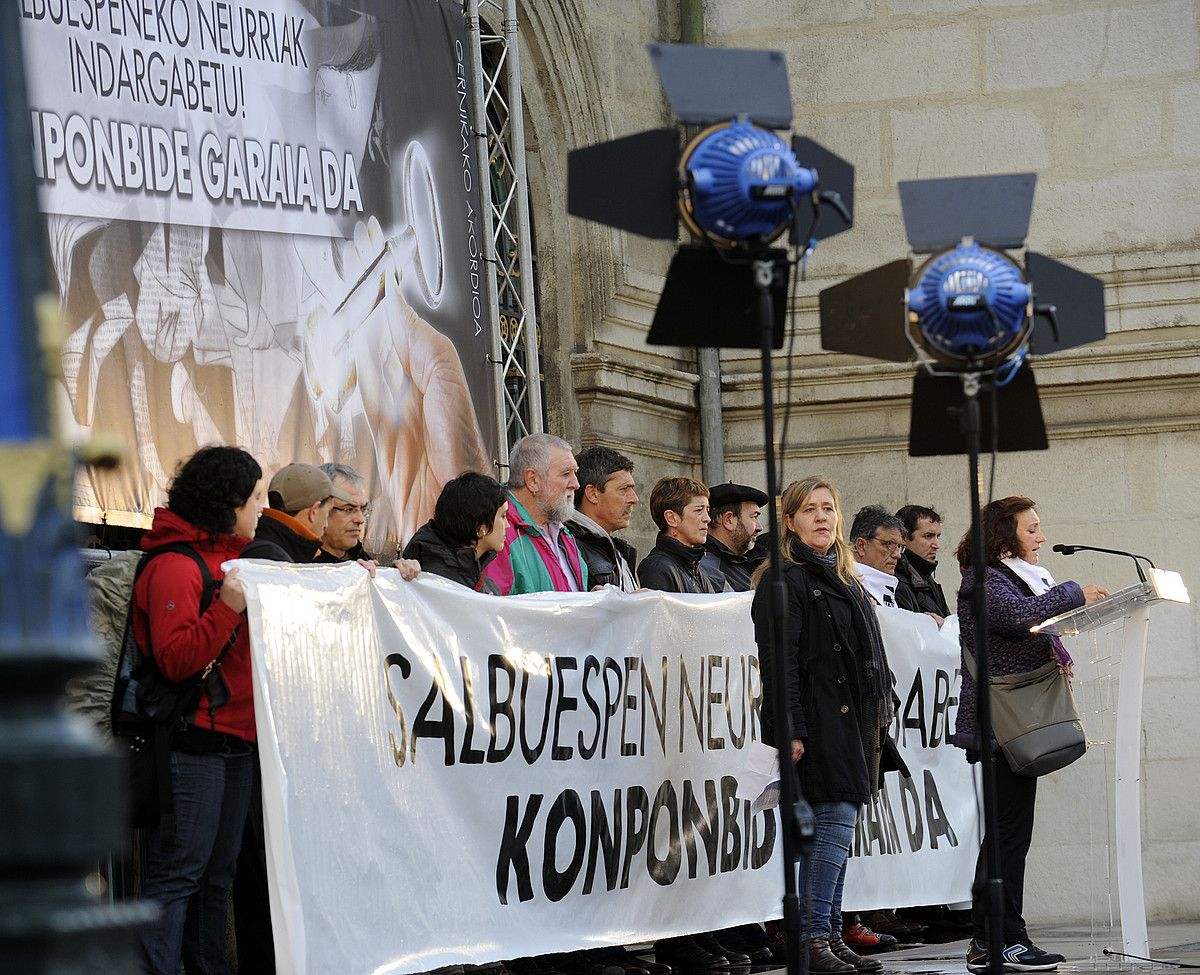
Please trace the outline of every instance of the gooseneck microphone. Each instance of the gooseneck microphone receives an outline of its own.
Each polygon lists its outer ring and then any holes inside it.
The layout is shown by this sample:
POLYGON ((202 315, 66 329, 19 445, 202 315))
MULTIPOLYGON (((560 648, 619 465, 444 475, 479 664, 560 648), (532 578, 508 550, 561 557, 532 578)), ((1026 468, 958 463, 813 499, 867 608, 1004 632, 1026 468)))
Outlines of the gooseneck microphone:
POLYGON ((1148 557, 1124 551, 1085 545, 1077 545, 1055 544, 1051 549, 1056 553, 1067 555, 1072 555, 1079 551, 1089 551, 1122 556, 1134 560, 1139 579, 1144 583, 1148 581, 1140 564, 1143 560, 1152 568, 1156 568, 1154 564, 1148 557))

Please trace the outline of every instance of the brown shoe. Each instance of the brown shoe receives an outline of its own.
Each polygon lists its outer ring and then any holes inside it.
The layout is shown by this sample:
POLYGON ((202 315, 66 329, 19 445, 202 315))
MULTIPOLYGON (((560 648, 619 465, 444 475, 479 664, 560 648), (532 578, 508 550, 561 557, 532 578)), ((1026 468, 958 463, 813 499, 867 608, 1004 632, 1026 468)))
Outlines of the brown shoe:
POLYGON ((893 936, 900 942, 907 945, 919 942, 926 932, 926 928, 921 924, 908 922, 898 917, 892 909, 867 912, 860 915, 860 920, 872 930, 880 934, 885 934, 893 936))
POLYGON ((873 973, 882 971, 883 967, 882 963, 876 959, 860 956, 849 948, 841 938, 831 938, 829 942, 829 950, 838 959, 852 966, 859 972, 873 973))
POLYGON ((830 942, 826 939, 812 939, 807 942, 809 957, 809 973, 824 973, 824 975, 851 975, 856 972, 856 967, 838 958, 830 949, 830 942))

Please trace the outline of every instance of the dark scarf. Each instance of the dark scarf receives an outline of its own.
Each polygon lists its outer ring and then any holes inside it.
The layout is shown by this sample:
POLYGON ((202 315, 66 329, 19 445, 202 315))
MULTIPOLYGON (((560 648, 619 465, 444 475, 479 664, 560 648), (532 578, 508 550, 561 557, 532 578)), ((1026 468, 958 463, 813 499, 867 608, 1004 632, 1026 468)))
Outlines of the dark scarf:
POLYGON ((792 555, 794 560, 806 565, 828 585, 844 596, 851 606, 853 628, 860 648, 864 695, 882 702, 891 699, 892 680, 883 647, 883 642, 874 609, 862 587, 858 583, 848 584, 838 575, 836 550, 831 548, 827 554, 821 555, 797 540, 793 545, 792 555))

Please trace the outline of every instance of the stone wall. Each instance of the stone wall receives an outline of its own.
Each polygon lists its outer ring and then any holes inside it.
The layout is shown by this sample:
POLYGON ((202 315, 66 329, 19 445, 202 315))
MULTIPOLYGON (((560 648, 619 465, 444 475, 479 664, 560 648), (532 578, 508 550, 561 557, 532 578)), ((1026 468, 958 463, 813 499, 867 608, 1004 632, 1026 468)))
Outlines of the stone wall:
MULTIPOLYGON (((1143 743, 1144 831, 1148 910, 1156 918, 1200 917, 1196 864, 1200 862, 1200 755, 1196 727, 1200 690, 1197 618, 1200 606, 1200 199, 1200 4, 1193 0, 775 0, 709 0, 706 13, 709 44, 784 49, 796 106, 796 127, 852 160, 859 167, 856 227, 819 247, 793 310, 798 331, 792 357, 778 356, 774 402, 791 413, 785 448, 785 479, 823 470, 844 486, 846 505, 931 503, 946 515, 946 537, 955 542, 968 521, 965 460, 908 458, 906 448, 911 370, 820 351, 815 298, 821 287, 906 253, 895 182, 900 179, 1033 169, 1040 173, 1029 245, 1105 280, 1109 335, 1104 343, 1042 360, 1036 367, 1051 444, 1048 452, 1001 455, 995 477, 996 494, 1025 493, 1037 499, 1050 541, 1084 541, 1137 550, 1184 573, 1196 596, 1196 608, 1164 607, 1152 622, 1143 743)), ((571 148, 670 122, 643 45, 679 37, 675 0, 523 0, 521 29, 532 204, 537 234, 549 428, 580 444, 607 443, 634 457, 644 499, 657 476, 700 472, 695 359, 691 350, 649 348, 645 338, 671 248, 566 217, 566 153, 571 148)), ((1045 780, 1027 888, 1030 918, 1083 919, 1096 913, 1095 863, 1086 850, 1095 825, 1079 801, 1098 772, 1093 762, 1045 780)), ((727 477, 750 483, 762 482, 761 389, 754 356, 722 354, 727 477)), ((1049 557, 1055 576, 1120 586, 1131 574, 1121 560, 1049 557)), ((630 534, 644 551, 653 543, 653 528, 642 504, 630 534)), ((958 582, 949 558, 942 572, 948 590, 958 582)))

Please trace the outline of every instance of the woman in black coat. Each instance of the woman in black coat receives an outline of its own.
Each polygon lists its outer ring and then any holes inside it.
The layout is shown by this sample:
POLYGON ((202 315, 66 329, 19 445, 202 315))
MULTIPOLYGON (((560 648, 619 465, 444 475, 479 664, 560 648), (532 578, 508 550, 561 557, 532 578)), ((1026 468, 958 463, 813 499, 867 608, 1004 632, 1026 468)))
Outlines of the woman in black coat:
MULTIPOLYGON (((788 685, 783 689, 789 718, 792 753, 803 797, 812 805, 815 823, 813 847, 807 870, 801 865, 799 890, 812 896, 802 935, 807 945, 810 971, 826 974, 881 971, 880 962, 857 955, 842 941, 841 901, 848 857, 859 809, 878 790, 881 748, 891 713, 891 679, 873 609, 853 570, 853 555, 843 536, 840 497, 828 479, 811 477, 788 486, 782 497, 783 524, 779 550, 787 596, 787 626, 783 646, 790 662, 788 685)), ((764 741, 777 745, 778 732, 774 725, 775 687, 767 586, 758 585, 752 607, 763 682, 762 714, 764 741)), ((766 566, 756 571, 756 585, 765 577, 766 566)))
POLYGON ((504 546, 507 523, 508 502, 505 490, 490 476, 468 471, 446 483, 435 505, 434 517, 416 532, 403 551, 403 558, 417 560, 423 570, 480 591, 498 594, 498 590, 482 571, 504 546))

